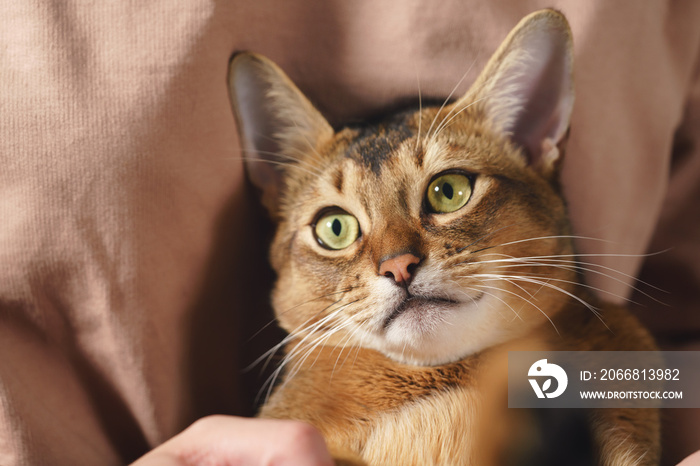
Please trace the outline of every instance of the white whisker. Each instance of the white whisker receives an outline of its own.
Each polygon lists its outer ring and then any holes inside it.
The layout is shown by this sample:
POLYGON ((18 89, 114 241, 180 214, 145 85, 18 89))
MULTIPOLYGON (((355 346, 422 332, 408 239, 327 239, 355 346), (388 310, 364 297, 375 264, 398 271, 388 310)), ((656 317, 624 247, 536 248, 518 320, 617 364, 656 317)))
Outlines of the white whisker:
MULTIPOLYGON (((476 62, 476 56, 471 64, 444 101, 436 113, 426 134, 426 141, 432 139, 430 135, 432 129, 440 113, 450 100, 461 84, 466 78, 476 62)), ((442 121, 449 116, 451 112, 447 112, 449 113, 444 117, 442 121)))
POLYGON ((589 303, 572 293, 566 290, 551 284, 549 282, 530 277, 514 275, 484 274, 475 274, 474 276, 483 277, 494 280, 502 280, 506 278, 544 286, 562 293, 579 302, 592 312, 611 333, 614 333, 603 320, 598 309, 594 307, 589 303))
MULTIPOLYGON (((536 309, 546 318, 555 330, 557 334, 561 334, 553 321, 545 311, 541 307, 534 303, 529 299, 513 291, 504 288, 488 286, 483 284, 481 285, 473 285, 476 286, 480 286, 495 290, 504 292, 512 295, 524 301, 536 309)), ((510 306, 504 302, 509 307, 513 310, 520 319, 523 320, 519 313, 518 313, 510 306)), ((505 280, 515 286, 517 286, 511 280, 505 280)), ((521 287, 517 287, 529 295, 531 295, 521 287)), ((536 297, 531 296, 532 300, 536 297)))
POLYGON ((311 353, 308 350, 312 351, 329 338, 347 325, 335 326, 322 335, 317 335, 316 332, 327 323, 338 317, 341 311, 364 298, 360 298, 340 306, 332 310, 328 315, 311 325, 304 328, 299 332, 290 333, 283 341, 280 345, 284 345, 294 341, 295 343, 294 347, 285 357, 270 377, 266 381, 263 385, 262 390, 267 386, 267 392, 266 401, 269 397, 275 381, 279 376, 283 370, 291 361, 295 361, 295 364, 291 370, 287 372, 283 385, 292 378, 311 353), (301 340, 296 341, 302 332, 306 334, 301 340), (304 356, 300 359, 298 357, 302 352, 306 352, 304 356))
POLYGON ((431 141, 434 141, 446 127, 448 127, 451 122, 458 116, 463 112, 472 106, 485 99, 489 96, 484 96, 466 105, 453 115, 445 122, 444 118, 443 121, 444 122, 439 125, 434 133, 430 138, 431 141))
POLYGON ((601 242, 611 244, 614 242, 608 240, 592 237, 573 235, 550 235, 548 236, 534 237, 525 239, 512 241, 498 245, 501 246, 505 246, 527 242, 540 240, 553 239, 568 239, 585 240, 601 242))
MULTIPOLYGON (((624 278, 634 280, 643 285, 663 293, 667 293, 666 291, 642 280, 637 279, 633 276, 620 271, 613 268, 591 262, 575 260, 576 255, 551 255, 547 256, 514 257, 509 256, 499 259, 481 260, 477 263, 481 264, 500 263, 510 263, 511 265, 502 267, 516 267, 531 266, 556 268, 578 272, 585 272, 605 277, 619 283, 624 284, 662 305, 668 305, 636 286, 630 285, 630 283, 622 279, 611 274, 614 273, 624 278), (598 269, 606 270, 611 273, 606 273, 598 269), (567 257, 572 259, 561 259, 567 257)), ((630 302, 634 302, 633 301, 598 288, 591 287, 589 288, 606 293, 630 302)), ((499 255, 495 253, 487 253, 482 256, 499 255)))
MULTIPOLYGON (((298 338, 301 333, 307 334, 297 343, 296 348, 301 346, 323 326, 328 322, 337 316, 338 313, 345 307, 357 301, 357 300, 350 303, 344 304, 333 310, 326 316, 318 321, 307 326, 306 324, 319 315, 317 314, 303 323, 280 342, 258 359, 258 361, 270 354, 268 358, 268 362, 270 357, 280 349, 298 338)), ((281 372, 288 363, 295 350, 287 354, 273 373, 263 384, 261 391, 268 387, 267 392, 266 401, 269 397, 275 381, 281 372)), ((339 300, 324 308, 323 312, 339 302, 339 300)), ((259 398, 261 393, 257 394, 259 398)))
POLYGON ((418 98, 419 102, 418 121, 418 129, 416 139, 416 144, 414 149, 414 153, 417 153, 420 147, 421 138, 422 118, 423 107, 422 106, 422 96, 420 84, 420 80, 418 74, 416 76, 418 87, 418 98))
MULTIPOLYGON (((286 310, 277 314, 281 316, 298 308, 305 305, 310 304, 322 299, 338 294, 339 294, 348 292, 358 287, 351 287, 344 290, 333 292, 316 297, 300 303, 291 307, 286 310)), ((276 317, 262 327, 248 339, 248 343, 255 338, 263 331, 268 327, 276 322, 278 318, 276 317)))
MULTIPOLYGON (((351 332, 346 335, 346 337, 339 343, 343 343, 335 362, 333 369, 331 373, 330 380, 332 380, 339 361, 341 356, 350 342, 354 340, 355 335, 360 331, 360 327, 356 326, 351 332)), ((342 368, 350 353, 349 351, 340 367, 342 368)))
MULTIPOLYGON (((523 321, 522 317, 512 306, 500 297, 493 293, 488 292, 483 289, 491 289, 497 291, 501 291, 516 294, 516 296, 521 297, 513 292, 496 287, 483 284, 483 282, 480 284, 475 284, 471 286, 462 286, 466 289, 478 292, 496 299, 511 310, 519 320, 523 321)), ((472 298, 470 297, 475 304, 477 302, 472 298)))
MULTIPOLYGON (((251 368, 258 364, 263 360, 267 358, 267 360, 263 366, 262 371, 266 368, 274 354, 278 351, 285 345, 299 336, 299 334, 304 333, 310 330, 314 331, 310 326, 317 324, 314 323, 308 327, 304 327, 311 322, 321 314, 340 302, 342 298, 330 304, 322 309, 317 313, 313 315, 303 322, 296 328, 291 331, 282 341, 264 353, 252 363, 248 367, 251 368)), ((331 318, 331 315, 327 316, 321 320, 319 325, 323 325, 327 319, 331 318)), ((301 303, 299 306, 307 303, 301 303)))

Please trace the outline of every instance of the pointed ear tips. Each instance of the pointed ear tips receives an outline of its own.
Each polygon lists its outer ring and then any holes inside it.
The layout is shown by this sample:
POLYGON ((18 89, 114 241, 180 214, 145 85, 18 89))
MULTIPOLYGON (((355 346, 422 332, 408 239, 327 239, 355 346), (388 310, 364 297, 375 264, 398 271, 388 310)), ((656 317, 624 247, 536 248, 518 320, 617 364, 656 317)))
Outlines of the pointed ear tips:
POLYGON ((245 66, 248 62, 252 58, 250 52, 235 52, 231 57, 229 61, 228 74, 229 82, 232 82, 237 72, 239 72, 243 66, 245 66))
POLYGON ((246 51, 234 53, 229 61, 228 74, 228 81, 230 89, 234 91, 235 87, 238 82, 238 78, 249 75, 258 71, 265 66, 267 59, 266 59, 260 55, 246 51))
POLYGON ((544 8, 533 13, 531 16, 539 17, 544 19, 549 22, 554 23, 558 23, 564 25, 569 25, 565 15, 561 10, 554 8, 544 8))
POLYGON ((571 35, 570 25, 564 13, 559 10, 551 8, 539 10, 530 14, 523 19, 523 23, 538 23, 545 26, 549 29, 559 31, 571 35))
POLYGON ((544 34, 549 37, 548 42, 557 50, 556 54, 563 58, 562 62, 571 88, 573 91, 573 60, 574 56, 573 41, 573 34, 569 23, 565 16, 561 11, 551 8, 536 11, 527 16, 522 22, 528 25, 527 29, 544 34))
POLYGON ((260 54, 245 50, 236 52, 231 56, 229 63, 229 68, 234 70, 234 67, 256 65, 260 65, 269 62, 269 60, 260 54))
POLYGON ((569 22, 561 11, 553 9, 542 9, 534 12, 522 19, 516 30, 523 30, 535 36, 543 37, 543 35, 550 36, 550 40, 564 46, 566 53, 572 55, 573 45, 573 36, 569 22))
POLYGON ((234 54, 233 54, 229 62, 227 78, 227 82, 229 93, 229 97, 234 108, 234 110, 237 110, 237 105, 240 96, 238 94, 240 87, 239 88, 241 74, 246 69, 251 58, 249 52, 239 52, 234 54))
POLYGON ((247 51, 237 51, 239 52, 234 52, 230 58, 229 63, 229 71, 234 72, 241 64, 246 62, 252 59, 252 53, 247 51))

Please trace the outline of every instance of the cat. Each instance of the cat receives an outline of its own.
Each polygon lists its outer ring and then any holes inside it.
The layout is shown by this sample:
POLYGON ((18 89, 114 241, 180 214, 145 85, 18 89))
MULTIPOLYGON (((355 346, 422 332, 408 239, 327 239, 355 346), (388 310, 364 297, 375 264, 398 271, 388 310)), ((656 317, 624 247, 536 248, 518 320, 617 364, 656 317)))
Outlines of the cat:
MULTIPOLYGON (((559 179, 574 98, 572 37, 566 18, 555 10, 542 10, 525 17, 507 36, 470 89, 453 103, 398 112, 380 121, 334 129, 280 68, 264 57, 246 52, 233 55, 229 71, 229 91, 251 182, 261 190, 262 202, 277 225, 269 256, 277 277, 272 298, 277 320, 288 333, 282 380, 261 410, 260 416, 303 420, 319 428, 338 464, 402 465, 457 464, 501 464, 504 444, 518 432, 518 421, 509 421, 504 404, 504 356, 509 349, 596 350, 654 350, 651 335, 624 308, 600 302, 588 291, 574 264, 573 238, 559 179)), ((592 412, 589 422, 597 463, 609 465, 659 463, 658 411, 648 409, 607 409, 592 412)))

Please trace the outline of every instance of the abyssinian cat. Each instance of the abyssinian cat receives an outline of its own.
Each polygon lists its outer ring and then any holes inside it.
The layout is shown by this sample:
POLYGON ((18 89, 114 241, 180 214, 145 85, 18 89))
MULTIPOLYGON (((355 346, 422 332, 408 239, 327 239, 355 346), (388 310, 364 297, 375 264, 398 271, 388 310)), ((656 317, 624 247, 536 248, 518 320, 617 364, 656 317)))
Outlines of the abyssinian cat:
MULTIPOLYGON (((375 123, 334 129, 276 65, 261 56, 247 53, 235 55, 230 64, 229 85, 251 181, 263 191, 263 202, 278 225, 269 256, 278 277, 272 300, 279 324, 288 332, 282 380, 262 410, 261 416, 304 420, 319 428, 338 463, 382 465, 499 464, 502 444, 514 431, 503 405, 503 356, 508 349, 596 350, 653 350, 652 338, 625 309, 601 303, 586 289, 574 263, 573 238, 558 180, 573 102, 572 39, 566 18, 554 10, 543 10, 527 16, 512 30, 468 92, 451 104, 400 112, 375 123)), ((658 463, 658 413, 653 410, 607 409, 591 412, 589 422, 597 463, 609 465, 658 463)))

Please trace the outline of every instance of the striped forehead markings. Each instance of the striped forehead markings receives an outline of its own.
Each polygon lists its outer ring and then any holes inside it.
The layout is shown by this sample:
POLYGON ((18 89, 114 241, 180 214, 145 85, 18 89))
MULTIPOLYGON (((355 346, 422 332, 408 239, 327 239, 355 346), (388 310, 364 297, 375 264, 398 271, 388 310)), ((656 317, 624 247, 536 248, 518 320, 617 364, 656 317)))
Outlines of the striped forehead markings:
POLYGON ((348 157, 353 159, 370 169, 375 175, 379 175, 383 166, 392 156, 400 146, 402 142, 414 136, 415 132, 409 124, 409 119, 405 114, 389 122, 355 129, 356 135, 350 143, 346 153, 348 157))
POLYGON ((335 172, 334 175, 333 180, 333 184, 339 193, 342 193, 343 191, 344 172, 342 167, 338 167, 335 172))

